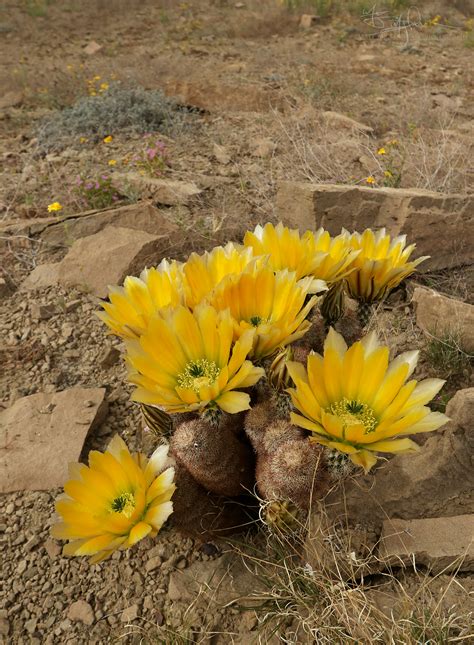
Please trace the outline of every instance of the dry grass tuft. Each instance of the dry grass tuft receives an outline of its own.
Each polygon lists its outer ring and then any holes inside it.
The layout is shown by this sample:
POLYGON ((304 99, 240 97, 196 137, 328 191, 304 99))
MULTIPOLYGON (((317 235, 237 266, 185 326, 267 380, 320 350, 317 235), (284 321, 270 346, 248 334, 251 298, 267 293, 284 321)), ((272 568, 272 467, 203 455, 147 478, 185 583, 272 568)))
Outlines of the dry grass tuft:
POLYGON ((350 539, 351 531, 343 531, 329 522, 323 511, 317 526, 312 526, 312 546, 308 547, 306 539, 308 524, 303 522, 296 531, 290 534, 272 528, 263 540, 261 535, 241 548, 235 548, 256 577, 256 586, 264 590, 252 593, 250 599, 258 617, 258 634, 255 643, 268 643, 274 634, 286 643, 317 643, 322 645, 337 643, 379 643, 385 645, 413 643, 443 644, 468 641, 472 636, 472 613, 462 607, 449 606, 450 593, 454 587, 464 595, 467 607, 468 593, 456 576, 431 576, 427 573, 417 571, 415 567, 406 574, 396 573, 375 557, 373 545, 367 545, 365 557, 360 555, 360 545, 356 553, 350 539), (443 583, 440 591, 440 577, 443 583))

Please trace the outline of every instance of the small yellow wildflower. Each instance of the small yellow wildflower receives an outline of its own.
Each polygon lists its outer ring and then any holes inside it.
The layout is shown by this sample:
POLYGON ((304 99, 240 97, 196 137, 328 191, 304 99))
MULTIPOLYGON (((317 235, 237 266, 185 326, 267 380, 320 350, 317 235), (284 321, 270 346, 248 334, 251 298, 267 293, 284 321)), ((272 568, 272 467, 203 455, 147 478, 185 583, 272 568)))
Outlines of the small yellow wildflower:
POLYGON ((101 80, 101 77, 97 75, 92 78, 94 79, 92 80, 97 81, 101 80))
POLYGON ((390 178, 394 175, 393 174, 390 170, 385 170, 384 172, 384 176, 388 178, 390 178))
POLYGON ((385 155, 386 153, 386 151, 384 147, 382 147, 378 149, 377 152, 378 155, 385 155))
POLYGON ((101 91, 105 91, 108 90, 109 86, 110 85, 106 82, 102 82, 104 83, 101 83, 100 88, 101 91))
POLYGON ((97 94, 95 90, 91 90, 90 92, 89 90, 89 95, 92 96, 96 96, 97 94))
POLYGON ((57 201, 54 202, 48 205, 48 212, 57 212, 63 209, 62 205, 57 201))
POLYGON ((372 185, 376 183, 376 181, 374 177, 372 176, 368 176, 370 177, 367 177, 365 181, 366 181, 367 184, 372 185))
POLYGON ((89 142, 87 141, 89 140, 85 137, 80 137, 79 142, 82 144, 89 142))
POLYGON ((113 140, 113 138, 110 134, 103 139, 103 143, 105 143, 107 144, 112 142, 113 140))
POLYGON ((111 166, 115 166, 117 162, 115 159, 111 159, 108 161, 108 165, 111 166))

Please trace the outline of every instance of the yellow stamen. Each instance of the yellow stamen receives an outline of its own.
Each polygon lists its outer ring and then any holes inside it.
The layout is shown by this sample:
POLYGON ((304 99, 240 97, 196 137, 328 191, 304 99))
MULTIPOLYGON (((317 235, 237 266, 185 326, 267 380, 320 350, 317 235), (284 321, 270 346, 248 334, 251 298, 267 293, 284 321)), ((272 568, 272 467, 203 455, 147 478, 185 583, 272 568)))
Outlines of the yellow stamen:
POLYGON ((134 511, 135 507, 135 501, 133 493, 123 493, 112 501, 111 507, 113 512, 120 513, 124 515, 125 517, 130 518, 134 511))
POLYGON ((371 408, 365 404, 359 402, 355 400, 349 400, 345 397, 336 403, 331 404, 328 410, 330 413, 342 419, 345 427, 362 423, 365 428, 365 434, 375 431, 377 425, 377 421, 371 408))
POLYGON ((187 363, 185 370, 177 376, 177 382, 180 387, 193 390, 198 393, 202 386, 210 386, 214 384, 220 372, 219 368, 215 362, 204 358, 187 363))

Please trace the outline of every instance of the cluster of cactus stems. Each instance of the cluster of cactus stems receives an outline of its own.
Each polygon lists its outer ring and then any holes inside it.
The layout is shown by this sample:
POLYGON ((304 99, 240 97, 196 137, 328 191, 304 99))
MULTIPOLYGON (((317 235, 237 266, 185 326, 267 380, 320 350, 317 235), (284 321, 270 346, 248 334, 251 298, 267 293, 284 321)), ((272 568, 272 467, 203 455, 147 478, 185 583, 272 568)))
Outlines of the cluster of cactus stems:
POLYGON ((132 397, 141 404, 145 423, 159 435, 167 435, 176 471, 173 520, 184 532, 202 534, 230 530, 246 525, 257 510, 255 499, 260 500, 268 524, 291 526, 296 513, 308 511, 338 480, 352 473, 354 465, 368 472, 377 461, 377 452, 407 452, 416 449, 414 441, 398 438, 412 425, 415 432, 434 430, 447 421, 423 406, 443 385, 433 380, 417 387, 415 380, 403 387, 410 388, 406 406, 389 405, 416 365, 416 352, 406 352, 393 366, 393 376, 388 368, 389 348, 380 346, 374 333, 363 336, 374 306, 381 301, 426 258, 409 261, 414 245, 407 247, 404 235, 392 239, 384 230, 350 234, 344 230, 335 239, 322 229, 303 233, 269 223, 245 234, 243 247, 232 243, 200 256, 192 254, 184 264, 164 261, 156 268, 146 269, 139 278, 127 277, 122 288, 113 288, 100 316, 112 331, 126 340, 130 382, 138 386, 132 397), (388 419, 382 413, 382 400, 391 414, 388 419))
MULTIPOLYGON (((244 528, 258 515, 268 525, 285 531, 296 528, 298 515, 309 510, 314 503, 323 498, 335 483, 353 473, 356 469, 344 454, 308 441, 308 433, 290 423, 291 399, 286 390, 292 384, 285 363, 291 359, 305 364, 309 353, 314 350, 321 351, 325 335, 325 322, 316 311, 312 318, 312 330, 300 340, 263 362, 267 376, 252 388, 252 406, 250 410, 231 415, 214 408, 200 415, 191 413, 172 415, 172 430, 169 438, 171 455, 175 462, 176 474, 176 491, 173 498, 174 510, 171 522, 183 532, 194 536, 223 535, 244 528)), ((362 334, 362 328, 354 315, 339 319, 339 329, 346 327, 349 342, 362 334)))

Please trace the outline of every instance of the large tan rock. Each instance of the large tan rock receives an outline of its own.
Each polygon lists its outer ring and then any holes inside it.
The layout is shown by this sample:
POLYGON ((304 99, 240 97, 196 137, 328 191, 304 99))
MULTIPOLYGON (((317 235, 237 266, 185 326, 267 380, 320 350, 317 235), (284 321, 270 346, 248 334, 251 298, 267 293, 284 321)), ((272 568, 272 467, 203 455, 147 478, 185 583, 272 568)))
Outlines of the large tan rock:
POLYGON ((470 353, 474 352, 474 306, 470 304, 442 295, 434 290, 423 287, 417 287, 414 291, 412 301, 415 305, 417 325, 427 332, 438 338, 450 336, 458 340, 461 348, 466 352, 470 353))
POLYGON ((426 566, 434 573, 445 572, 453 570, 460 571, 472 571, 474 567, 474 514, 444 518, 434 518, 410 520, 392 519, 384 521, 380 544, 379 555, 382 560, 392 565, 406 565, 414 562, 418 565, 426 566))
POLYGON ((451 419, 450 423, 431 434, 419 451, 413 454, 397 455, 365 476, 358 476, 344 483, 326 498, 325 503, 328 514, 333 518, 347 516, 355 522, 381 524, 386 517, 409 519, 424 517, 454 516, 459 514, 474 513, 474 435, 473 431, 474 409, 474 388, 467 388, 457 392, 447 406, 446 413, 451 419))
POLYGON ((107 412, 104 388, 87 388, 78 387, 51 394, 40 393, 18 399, 13 405, 0 413, 0 493, 22 490, 45 490, 62 486, 68 480, 68 463, 78 461, 85 440, 91 429, 102 422, 107 412))
POLYGON ((101 298, 107 297, 108 285, 121 284, 127 275, 139 272, 144 266, 158 263, 159 252, 167 236, 152 235, 143 231, 113 226, 109 226, 95 234, 76 240, 63 260, 55 265, 38 265, 22 284, 22 291, 55 284, 78 287, 101 298))
POLYGON ((385 227, 392 235, 406 234, 409 243, 417 243, 415 257, 426 255, 432 256, 418 267, 420 271, 443 269, 472 263, 474 255, 474 195, 448 195, 417 189, 376 188, 284 181, 279 184, 276 203, 278 218, 288 225, 303 230, 324 227, 333 235, 340 233, 342 226, 350 231, 360 231, 368 227, 377 228, 385 227))

